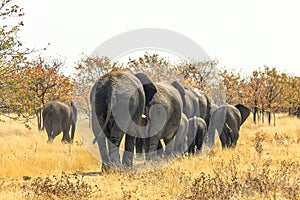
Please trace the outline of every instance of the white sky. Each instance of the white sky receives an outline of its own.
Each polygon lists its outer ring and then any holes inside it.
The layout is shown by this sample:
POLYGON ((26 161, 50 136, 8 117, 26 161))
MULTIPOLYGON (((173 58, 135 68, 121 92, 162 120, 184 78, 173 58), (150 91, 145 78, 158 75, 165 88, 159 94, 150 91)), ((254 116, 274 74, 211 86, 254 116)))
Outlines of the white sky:
POLYGON ((205 1, 195 0, 153 0, 149 1, 135 0, 108 0, 104 1, 94 0, 77 1, 73 0, 28 0, 20 3, 25 13, 24 21, 25 25, 22 29, 20 37, 26 47, 43 48, 49 43, 51 44, 45 55, 56 57, 65 57, 69 67, 79 60, 82 53, 88 55, 100 44, 111 37, 126 31, 141 28, 160 28, 172 30, 185 35, 199 44, 209 55, 213 59, 218 59, 221 67, 241 69, 247 73, 265 65, 276 67, 281 71, 300 76, 300 6, 297 1, 255 0, 248 1, 228 0, 224 1, 210 0, 205 1))

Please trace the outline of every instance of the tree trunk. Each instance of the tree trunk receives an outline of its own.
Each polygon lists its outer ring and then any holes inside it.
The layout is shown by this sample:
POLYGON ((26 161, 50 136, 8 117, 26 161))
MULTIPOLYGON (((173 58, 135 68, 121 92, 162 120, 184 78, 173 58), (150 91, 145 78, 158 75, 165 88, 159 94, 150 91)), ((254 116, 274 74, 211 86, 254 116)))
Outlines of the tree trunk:
POLYGON ((261 110, 260 112, 258 108, 257 115, 257 121, 259 124, 261 117, 261 110))
POLYGON ((41 126, 42 118, 41 113, 41 109, 37 110, 35 112, 37 119, 38 130, 41 131, 42 127, 41 126))
POLYGON ((262 114, 261 118, 262 116, 262 124, 264 124, 264 109, 262 109, 261 114, 262 112, 261 116, 262 114))
POLYGON ((258 109, 255 105, 254 109, 253 118, 254 123, 256 124, 258 112, 258 109))
POLYGON ((289 106, 288 111, 289 115, 292 115, 292 106, 291 102, 289 102, 289 106))
POLYGON ((270 126, 271 122, 271 112, 269 111, 267 112, 268 116, 268 123, 270 126))

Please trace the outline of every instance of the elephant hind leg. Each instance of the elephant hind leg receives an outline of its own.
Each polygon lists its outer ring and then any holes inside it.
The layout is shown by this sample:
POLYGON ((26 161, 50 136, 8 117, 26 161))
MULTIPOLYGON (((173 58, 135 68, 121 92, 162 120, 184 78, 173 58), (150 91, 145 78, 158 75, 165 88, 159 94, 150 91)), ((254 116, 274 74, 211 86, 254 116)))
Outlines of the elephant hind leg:
POLYGON ((143 138, 136 138, 135 143, 136 150, 136 154, 142 154, 143 152, 143 146, 144 148, 143 144, 144 140, 143 142, 143 138))
POLYGON ((71 141, 72 143, 74 139, 74 137, 76 127, 76 123, 74 122, 72 123, 71 134, 71 139, 70 137, 71 141))
POLYGON ((221 143, 223 149, 227 147, 228 143, 226 138, 226 134, 223 130, 220 135, 219 135, 221 143))
POLYGON ((205 134, 206 136, 206 131, 204 130, 198 130, 196 135, 195 144, 197 148, 198 151, 201 151, 202 149, 202 147, 205 134))
POLYGON ((63 134, 62 143, 69 143, 70 141, 69 130, 70 132, 70 127, 66 128, 64 131, 63 129, 63 134))
POLYGON ((121 141, 124 135, 123 131, 116 125, 116 122, 112 127, 110 136, 108 139, 108 144, 109 154, 110 160, 112 165, 119 166, 120 166, 121 163, 120 158, 120 154, 119 149, 121 141))
POLYGON ((49 143, 53 142, 54 137, 53 139, 52 136, 52 129, 48 127, 45 127, 47 133, 48 139, 47 143, 48 142, 49 143))
POLYGON ((239 135, 238 131, 231 131, 230 135, 231 135, 230 139, 231 137, 231 147, 235 147, 237 143, 238 137, 239 139, 239 135))
POLYGON ((125 150, 123 154, 122 164, 128 167, 132 167, 133 166, 133 162, 134 146, 135 138, 132 136, 128 134, 126 134, 125 137, 125 150))
POLYGON ((232 147, 232 140, 233 140, 232 136, 233 132, 232 130, 227 123, 225 123, 223 128, 221 134, 219 134, 220 139, 222 144, 222 148, 232 147))

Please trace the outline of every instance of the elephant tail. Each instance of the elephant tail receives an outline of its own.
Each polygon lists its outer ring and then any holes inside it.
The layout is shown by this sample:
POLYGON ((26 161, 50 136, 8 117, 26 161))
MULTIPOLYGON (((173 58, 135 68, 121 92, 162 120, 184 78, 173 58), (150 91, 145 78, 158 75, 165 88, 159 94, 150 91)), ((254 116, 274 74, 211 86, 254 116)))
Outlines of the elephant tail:
POLYGON ((46 108, 46 109, 43 110, 42 117, 42 124, 41 131, 43 131, 44 130, 46 121, 48 121, 48 118, 49 120, 52 112, 52 110, 46 108))
POLYGON ((75 118, 72 123, 71 134, 71 140, 73 141, 76 127, 76 123, 75 118))
POLYGON ((93 141, 93 146, 97 141, 98 140, 99 140, 101 135, 104 134, 104 130, 107 126, 109 122, 112 112, 112 109, 110 104, 108 104, 107 111, 107 113, 104 125, 103 124, 103 128, 102 126, 99 133, 97 136, 96 135, 93 141))

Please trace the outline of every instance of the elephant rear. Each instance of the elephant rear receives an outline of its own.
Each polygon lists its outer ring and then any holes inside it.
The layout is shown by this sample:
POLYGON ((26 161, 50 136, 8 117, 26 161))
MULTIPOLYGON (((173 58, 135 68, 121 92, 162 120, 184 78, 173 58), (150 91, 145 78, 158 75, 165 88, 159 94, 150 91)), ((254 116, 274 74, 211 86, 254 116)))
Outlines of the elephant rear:
POLYGON ((70 127, 72 124, 72 134, 71 138, 73 139, 75 129, 76 117, 77 119, 76 113, 73 113, 73 106, 57 101, 53 101, 48 104, 43 110, 42 114, 43 122, 43 128, 41 129, 46 129, 47 134, 48 136, 48 140, 49 142, 53 140, 56 136, 62 132, 64 132, 63 141, 68 141, 70 140, 69 133, 70 127))
POLYGON ((61 132, 63 128, 62 125, 62 123, 60 119, 61 117, 57 112, 56 110, 58 109, 57 106, 53 105, 54 104, 49 104, 49 105, 45 107, 42 113, 43 121, 43 130, 45 127, 46 131, 49 130, 52 132, 56 132, 60 131, 61 132))

